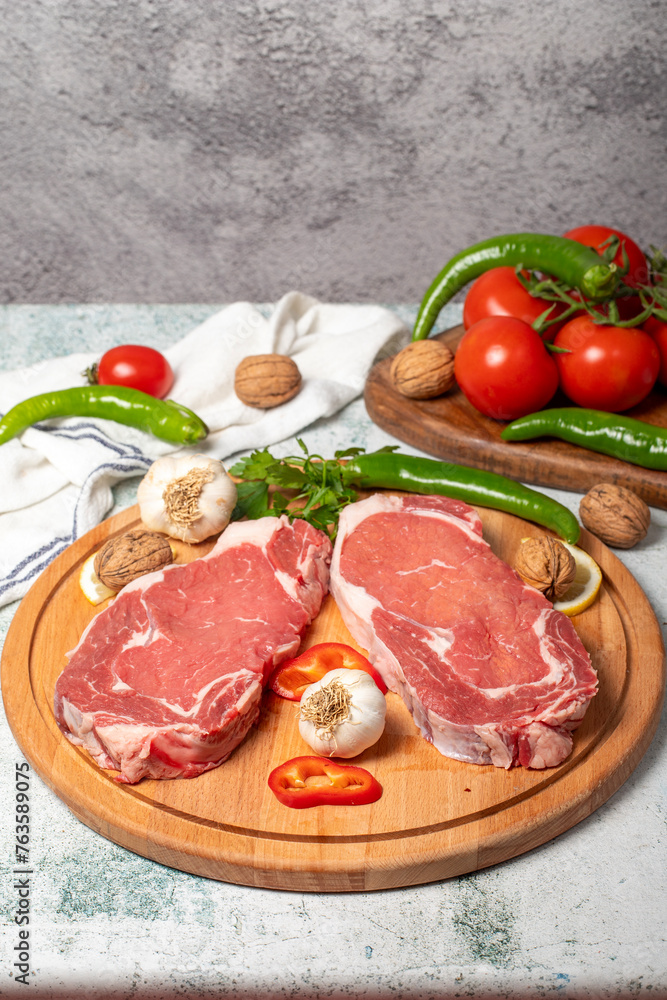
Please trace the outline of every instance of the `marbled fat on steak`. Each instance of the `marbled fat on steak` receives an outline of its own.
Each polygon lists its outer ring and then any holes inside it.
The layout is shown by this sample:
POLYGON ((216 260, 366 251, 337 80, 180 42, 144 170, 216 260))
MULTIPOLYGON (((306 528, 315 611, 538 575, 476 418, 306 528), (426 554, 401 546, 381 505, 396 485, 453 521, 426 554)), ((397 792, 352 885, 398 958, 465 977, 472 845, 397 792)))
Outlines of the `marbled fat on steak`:
POLYGON ((440 497, 399 497, 374 495, 343 510, 331 566, 330 587, 347 626, 357 642, 365 648, 390 689, 402 697, 423 734, 443 755, 472 763, 543 768, 561 763, 572 750, 571 730, 578 726, 597 687, 596 673, 570 619, 559 612, 535 589, 526 585, 511 568, 494 555, 482 536, 481 522, 476 512, 463 502, 440 497))
POLYGON ((258 717, 261 692, 273 667, 298 649, 305 628, 316 615, 327 592, 331 546, 327 536, 301 520, 269 517, 230 525, 207 556, 146 575, 130 584, 89 624, 55 687, 55 717, 70 741, 86 748, 101 767, 119 770, 119 781, 132 784, 143 778, 193 777, 224 762, 258 717))

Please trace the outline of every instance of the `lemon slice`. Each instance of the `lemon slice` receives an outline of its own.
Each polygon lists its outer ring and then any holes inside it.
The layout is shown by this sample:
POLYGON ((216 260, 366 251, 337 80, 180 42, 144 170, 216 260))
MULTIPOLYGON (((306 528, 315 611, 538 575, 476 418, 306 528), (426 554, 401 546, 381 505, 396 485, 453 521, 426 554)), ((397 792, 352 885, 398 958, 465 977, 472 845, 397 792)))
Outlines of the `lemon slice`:
POLYGON ((553 603, 554 609, 560 611, 568 616, 573 616, 581 613, 594 602, 599 592, 602 581, 602 573, 597 563, 587 552, 575 546, 562 542, 575 559, 576 571, 575 579, 563 597, 553 603))
POLYGON ((79 577, 79 584, 85 596, 90 603, 94 605, 98 605, 109 598, 115 596, 115 591, 103 584, 95 572, 94 566, 95 552, 83 563, 79 577))

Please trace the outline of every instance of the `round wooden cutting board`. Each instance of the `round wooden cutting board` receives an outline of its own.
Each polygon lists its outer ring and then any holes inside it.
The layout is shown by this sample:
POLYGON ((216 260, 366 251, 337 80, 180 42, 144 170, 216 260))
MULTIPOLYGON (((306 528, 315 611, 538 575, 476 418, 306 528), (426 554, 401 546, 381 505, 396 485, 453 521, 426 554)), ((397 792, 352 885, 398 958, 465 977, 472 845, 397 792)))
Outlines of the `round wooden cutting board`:
MULTIPOLYGON (((599 673, 600 688, 575 736, 573 753, 561 766, 543 771, 464 764, 442 756, 421 737, 399 697, 389 693, 386 731, 378 743, 354 760, 375 774, 385 792, 373 805, 292 810, 279 804, 267 786, 267 775, 281 761, 310 752, 297 733, 297 706, 266 692, 258 724, 225 764, 194 779, 144 780, 133 786, 117 784, 113 772, 99 769, 85 751, 70 744, 57 727, 52 710, 55 682, 87 623, 96 612, 81 593, 77 579, 83 561, 107 539, 140 523, 136 506, 100 524, 56 559, 42 574, 18 608, 7 637, 2 660, 2 690, 10 727, 31 765, 80 820, 114 842, 162 864, 210 878, 261 887, 305 891, 372 890, 424 883, 477 870, 526 852, 565 831, 599 807, 627 779, 648 746, 657 725, 664 692, 664 653, 660 629, 647 599, 633 577, 602 543, 584 532, 581 544, 604 570, 604 588, 594 605, 573 621, 599 673)), ((511 562, 521 537, 545 534, 540 528, 503 513, 480 509, 485 535, 497 555, 511 562)), ((304 639, 303 648, 324 640, 352 642, 330 597, 304 639)), ((185 561, 207 551, 210 544, 196 549, 181 545, 177 561, 185 561)))

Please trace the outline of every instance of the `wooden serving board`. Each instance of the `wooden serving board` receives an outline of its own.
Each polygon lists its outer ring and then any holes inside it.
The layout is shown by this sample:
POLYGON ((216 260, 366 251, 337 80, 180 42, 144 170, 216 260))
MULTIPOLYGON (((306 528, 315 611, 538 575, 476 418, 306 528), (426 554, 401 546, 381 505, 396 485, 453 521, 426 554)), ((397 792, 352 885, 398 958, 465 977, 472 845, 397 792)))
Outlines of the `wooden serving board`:
MULTIPOLYGON (((561 441, 546 438, 523 442, 505 443, 499 435, 506 424, 484 416, 471 405, 457 386, 441 397, 430 400, 412 400, 402 395, 394 388, 389 375, 392 359, 388 358, 376 364, 369 374, 365 388, 365 401, 368 414, 375 423, 399 439, 438 458, 495 472, 523 482, 584 493, 598 483, 605 482, 631 488, 650 505, 667 509, 667 473, 649 470, 561 441)), ((667 428, 667 394, 658 386, 641 404, 623 414, 667 428)), ((463 326, 458 326, 432 338, 440 340, 454 351, 464 331, 463 326)), ((549 406, 572 406, 560 392, 549 406)))
MULTIPOLYGON (((298 736, 296 705, 266 692, 258 724, 225 764, 194 779, 146 780, 132 786, 117 784, 113 772, 99 769, 85 751, 70 744, 56 725, 52 709, 55 682, 71 649, 96 611, 84 598, 77 583, 81 563, 106 540, 140 523, 135 506, 100 524, 65 551, 46 569, 19 606, 7 636, 2 661, 2 689, 10 727, 31 765, 83 823, 120 845, 162 864, 207 877, 247 885, 303 891, 353 891, 415 885, 473 871, 524 853, 563 832, 598 808, 629 776, 649 744, 657 724, 664 691, 664 655, 660 629, 646 598, 636 581, 602 543, 584 532, 582 544, 603 568, 604 584, 599 600, 573 621, 599 672, 600 688, 574 738, 574 752, 561 766, 543 771, 464 764, 442 756, 421 737, 399 697, 389 693, 386 730, 378 743, 354 760, 376 775, 385 792, 374 805, 293 809, 280 805, 267 786, 267 775, 278 763, 310 751, 298 736)), ((481 509, 485 536, 499 556, 511 561, 522 536, 546 534, 539 528, 504 513, 481 509)), ((330 597, 304 639, 303 648, 325 639, 353 644, 330 597)), ((209 549, 206 543, 196 549, 181 545, 177 561, 186 561, 209 549)))

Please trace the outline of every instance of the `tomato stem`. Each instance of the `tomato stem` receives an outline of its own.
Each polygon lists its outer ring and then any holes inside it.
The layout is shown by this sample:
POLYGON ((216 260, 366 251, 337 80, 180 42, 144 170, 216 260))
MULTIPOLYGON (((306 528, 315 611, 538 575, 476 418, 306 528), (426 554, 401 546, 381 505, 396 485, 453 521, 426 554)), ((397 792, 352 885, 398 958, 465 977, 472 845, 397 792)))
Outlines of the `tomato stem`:
POLYGON ((516 267, 515 272, 523 287, 533 296, 555 304, 560 303, 567 306, 566 310, 551 318, 549 314, 554 307, 540 315, 531 325, 542 338, 548 329, 556 324, 562 324, 574 314, 586 311, 596 324, 630 328, 639 326, 655 313, 662 318, 661 313, 665 313, 667 319, 667 311, 655 306, 655 288, 651 286, 640 286, 636 289, 621 284, 607 303, 597 305, 574 297, 572 288, 558 279, 540 277, 533 271, 526 277, 523 269, 516 267), (626 320, 621 320, 617 300, 638 294, 643 308, 638 315, 626 320), (646 294, 647 291, 651 293, 650 302, 646 294))
POLYGON ((87 381, 88 384, 93 385, 98 385, 98 369, 99 367, 97 362, 94 362, 90 367, 85 369, 81 374, 87 381))

